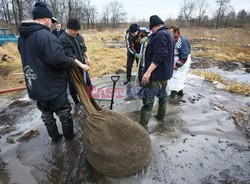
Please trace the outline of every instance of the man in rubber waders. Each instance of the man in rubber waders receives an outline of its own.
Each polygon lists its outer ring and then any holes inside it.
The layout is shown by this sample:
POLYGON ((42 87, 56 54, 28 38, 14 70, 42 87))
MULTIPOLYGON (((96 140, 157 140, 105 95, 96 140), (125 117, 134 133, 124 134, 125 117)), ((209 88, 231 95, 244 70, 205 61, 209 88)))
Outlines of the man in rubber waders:
POLYGON ((151 112, 153 107, 154 101, 155 96, 159 98, 159 103, 158 110, 156 118, 160 121, 163 121, 166 111, 167 94, 166 92, 167 80, 171 78, 173 74, 174 54, 174 49, 175 43, 173 35, 164 24, 164 22, 156 15, 150 16, 150 30, 153 32, 147 46, 145 54, 145 63, 144 74, 142 80, 144 84, 143 88, 142 97, 143 105, 141 109, 140 119, 139 123, 147 129, 148 123, 151 116, 151 112))
POLYGON ((38 108, 42 113, 41 117, 47 129, 48 134, 55 142, 59 140, 64 136, 67 141, 74 137, 73 126, 73 121, 71 113, 71 106, 68 100, 66 91, 67 87, 67 83, 65 73, 65 69, 69 69, 78 66, 82 68, 85 68, 81 62, 72 58, 66 56, 59 40, 50 32, 51 25, 57 21, 53 16, 50 10, 48 9, 46 4, 42 2, 37 2, 32 12, 33 18, 35 20, 22 22, 19 28, 20 36, 18 42, 18 48, 21 55, 22 64, 29 98, 37 101, 38 108), (54 113, 58 116, 62 124, 63 135, 59 133, 54 115, 54 113))

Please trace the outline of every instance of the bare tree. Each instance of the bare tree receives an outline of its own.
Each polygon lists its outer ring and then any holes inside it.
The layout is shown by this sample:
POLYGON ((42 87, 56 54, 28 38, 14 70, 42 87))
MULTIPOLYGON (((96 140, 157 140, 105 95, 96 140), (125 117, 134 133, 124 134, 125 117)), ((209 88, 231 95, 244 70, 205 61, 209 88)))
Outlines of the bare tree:
POLYGON ((102 19, 102 23, 103 23, 105 27, 109 27, 109 25, 110 21, 109 23, 110 17, 109 19, 110 15, 110 9, 109 5, 105 5, 103 8, 102 19))
POLYGON ((123 9, 123 5, 119 2, 116 0, 109 2, 111 16, 111 20, 112 28, 117 27, 121 22, 126 20, 126 13, 123 9))
POLYGON ((239 23, 239 24, 242 28, 247 22, 248 16, 247 12, 243 9, 244 10, 240 10, 237 15, 237 19, 239 23))
POLYGON ((198 22, 200 26, 201 24, 201 23, 203 20, 206 14, 206 12, 208 8, 208 2, 207 4, 206 0, 198 0, 197 2, 198 16, 198 22))
POLYGON ((183 0, 182 4, 181 5, 180 13, 178 14, 180 14, 179 17, 183 17, 186 21, 187 22, 189 22, 192 17, 192 16, 196 9, 197 0, 183 0))
POLYGON ((87 29, 91 28, 90 27, 90 23, 92 26, 93 29, 93 25, 95 21, 96 20, 94 20, 97 14, 96 8, 93 6, 91 4, 90 0, 86 0, 85 2, 85 6, 83 7, 85 7, 84 12, 85 10, 86 21, 87 29))
POLYGON ((235 21, 236 14, 234 8, 231 6, 230 6, 226 9, 225 14, 225 20, 224 27, 226 27, 230 24, 233 24, 234 19, 235 21))
POLYGON ((9 0, 1 0, 0 9, 2 19, 7 23, 11 23, 11 5, 9 0))
POLYGON ((95 24, 97 20, 97 18, 96 18, 98 14, 96 7, 92 7, 91 9, 91 13, 90 22, 92 26, 92 28, 95 28, 95 24))
POLYGON ((230 2, 230 0, 216 0, 216 3, 218 7, 217 14, 216 25, 216 29, 218 29, 221 18, 230 2))

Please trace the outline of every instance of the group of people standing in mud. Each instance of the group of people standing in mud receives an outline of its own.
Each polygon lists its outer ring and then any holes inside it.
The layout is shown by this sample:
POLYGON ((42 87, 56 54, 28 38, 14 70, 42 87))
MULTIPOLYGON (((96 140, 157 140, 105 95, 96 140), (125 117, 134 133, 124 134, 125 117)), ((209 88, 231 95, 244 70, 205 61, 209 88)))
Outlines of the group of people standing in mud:
POLYGON ((190 54, 191 48, 189 43, 186 37, 180 34, 180 29, 176 26, 172 26, 169 28, 165 26, 163 21, 156 14, 150 17, 149 30, 141 27, 136 24, 132 24, 129 28, 126 33, 127 59, 127 67, 126 76, 127 78, 124 84, 128 84, 131 80, 131 70, 135 59, 139 68, 138 72, 139 83, 142 88, 142 97, 143 105, 141 109, 140 119, 139 123, 147 129, 148 122, 151 116, 155 96, 159 97, 159 104, 156 119, 162 122, 166 114, 167 94, 166 90, 167 85, 171 92, 169 100, 174 101, 184 96, 183 90, 188 71, 191 63, 191 58, 190 54), (146 42, 148 41, 144 57, 142 52, 146 42), (143 58, 144 62, 140 62, 138 61, 143 58))
MULTIPOLYGON (((44 2, 37 2, 32 12, 34 21, 26 21, 22 22, 19 28, 20 36, 18 42, 18 48, 21 55, 22 62, 28 94, 30 98, 37 101, 38 108, 42 113, 41 117, 46 127, 48 134, 55 142, 59 140, 64 136, 67 141, 74 138, 73 121, 71 112, 72 108, 67 96, 67 88, 69 85, 69 90, 76 107, 81 106, 78 97, 69 73, 70 69, 77 68, 79 69, 87 85, 91 90, 92 84, 88 72, 91 64, 83 37, 78 33, 81 28, 79 21, 75 19, 70 19, 67 23, 67 27, 65 31, 61 29, 61 25, 57 23, 56 29, 51 32, 50 29, 53 23, 59 22, 53 17, 52 13, 44 2), (54 113, 58 116, 62 124, 63 135, 59 133, 54 115, 54 113)), ((126 33, 127 57, 127 68, 125 85, 131 81, 131 73, 133 62, 143 58, 144 62, 140 62, 139 69, 139 82, 143 89, 143 105, 141 109, 140 120, 140 124, 146 128, 150 118, 155 96, 159 97, 159 103, 158 112, 156 118, 162 122, 166 113, 167 94, 166 90, 169 80, 169 85, 171 92, 170 98, 175 99, 176 95, 183 96, 184 81, 191 61, 190 56, 190 46, 186 38, 180 34, 179 28, 175 26, 168 28, 164 23, 156 14, 150 17, 149 30, 141 27, 136 24, 132 24, 126 33), (147 42, 146 50, 144 55, 140 52, 141 46, 145 46, 147 42), (147 96, 147 90, 154 90, 153 94, 147 96)))

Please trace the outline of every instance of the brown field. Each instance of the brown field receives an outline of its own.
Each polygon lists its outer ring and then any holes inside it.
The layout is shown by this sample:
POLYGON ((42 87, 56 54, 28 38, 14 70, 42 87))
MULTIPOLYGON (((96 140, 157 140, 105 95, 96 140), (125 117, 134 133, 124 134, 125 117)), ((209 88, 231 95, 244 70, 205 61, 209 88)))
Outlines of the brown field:
MULTIPOLYGON (((250 62, 250 30, 242 29, 219 29, 219 30, 200 28, 186 28, 180 31, 189 38, 192 44, 192 55, 197 57, 208 58, 221 62, 231 61, 244 62, 250 62)), ((126 59, 125 36, 125 29, 120 29, 116 30, 107 30, 100 32, 94 30, 82 31, 88 49, 88 53, 92 62, 91 67, 90 74, 92 78, 114 73, 120 70, 120 72, 125 72, 126 59)), ((0 89, 19 87, 24 86, 24 82, 20 58, 16 44, 7 44, 0 48, 0 89)))
POLYGON ((182 33, 188 37, 192 44, 192 56, 195 56, 205 58, 210 58, 214 60, 221 61, 229 61, 246 62, 250 62, 250 29, 241 29, 237 28, 231 29, 217 29, 219 30, 212 29, 198 28, 200 29, 193 28, 192 30, 188 29, 183 29, 182 33), (200 47, 201 51, 197 51, 200 47))

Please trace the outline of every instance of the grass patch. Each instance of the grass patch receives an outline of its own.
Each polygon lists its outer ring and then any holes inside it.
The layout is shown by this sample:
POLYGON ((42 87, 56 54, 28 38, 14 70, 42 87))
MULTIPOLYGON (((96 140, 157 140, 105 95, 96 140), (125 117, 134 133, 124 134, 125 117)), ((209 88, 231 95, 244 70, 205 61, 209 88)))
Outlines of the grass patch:
POLYGON ((84 36, 87 48, 88 48, 88 52, 91 62, 92 62, 90 72, 91 77, 100 77, 104 75, 117 73, 116 72, 119 70, 126 71, 126 52, 127 52, 125 47, 119 48, 121 47, 115 47, 109 48, 110 43, 124 43, 125 45, 125 32, 122 30, 116 30, 112 31, 108 30, 106 30, 102 32, 94 31, 87 31, 82 32, 83 37, 84 36))
POLYGON ((0 47, 0 89, 14 88, 23 86, 25 85, 24 81, 24 77, 22 73, 23 73, 22 69, 20 56, 19 52, 17 48, 17 44, 11 43, 7 43, 0 47))
POLYGON ((245 83, 234 81, 232 81, 222 77, 220 74, 206 70, 197 69, 193 71, 192 74, 202 77, 206 80, 212 82, 216 81, 219 82, 225 86, 224 90, 234 93, 248 95, 250 95, 250 85, 245 83))
MULTIPOLYGON (((240 29, 223 29, 218 30, 202 28, 183 28, 180 32, 187 36, 189 40, 201 40, 192 44, 192 47, 196 47, 207 48, 202 51, 192 51, 192 55, 222 61, 250 61, 250 50, 247 46, 250 42, 250 30, 240 29)), ((89 30, 81 32, 85 40, 88 49, 88 53, 92 62, 90 72, 91 77, 100 77, 104 75, 116 73, 119 70, 126 71, 126 58, 127 51, 125 47, 125 35, 126 29, 118 29, 114 30, 110 29, 99 32, 96 30, 89 30)), ((24 81, 22 73, 21 59, 16 44, 9 43, 0 48, 0 88, 3 89, 14 87, 20 87, 24 85, 24 81)), ((134 64, 133 71, 136 71, 135 62, 134 64)), ((210 80, 219 80, 218 75, 217 78, 210 80)), ((233 86, 231 90, 234 90, 233 86)))

